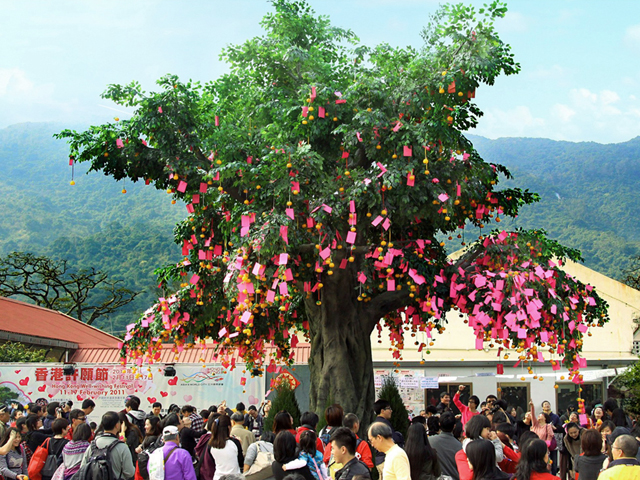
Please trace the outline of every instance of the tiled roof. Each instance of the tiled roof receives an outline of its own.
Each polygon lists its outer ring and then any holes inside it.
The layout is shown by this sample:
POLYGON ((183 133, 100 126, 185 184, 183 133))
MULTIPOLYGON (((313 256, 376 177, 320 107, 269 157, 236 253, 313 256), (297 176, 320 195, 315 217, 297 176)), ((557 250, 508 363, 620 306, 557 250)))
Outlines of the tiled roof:
MULTIPOLYGON (((62 313, 13 299, 0 297, 0 332, 12 334, 64 342, 82 348, 93 347, 108 348, 116 348, 120 340, 116 337, 62 313)), ((71 348, 69 344, 65 348, 71 348)))
MULTIPOLYGON (((201 347, 196 347, 184 350, 178 354, 178 360, 175 359, 175 355, 172 351, 173 345, 164 343, 160 358, 156 363, 164 364, 169 363, 181 363, 190 364, 201 363, 200 359, 203 358, 207 362, 211 362, 215 351, 215 345, 207 345, 203 353, 201 347)), ((118 363, 120 360, 120 351, 116 348, 82 348, 76 351, 70 360, 72 363, 118 363)), ((293 350, 295 364, 307 364, 310 353, 310 344, 300 342, 293 350)), ((275 351, 275 347, 267 347, 267 359, 275 351)), ((235 361, 240 361, 237 357, 235 361)))

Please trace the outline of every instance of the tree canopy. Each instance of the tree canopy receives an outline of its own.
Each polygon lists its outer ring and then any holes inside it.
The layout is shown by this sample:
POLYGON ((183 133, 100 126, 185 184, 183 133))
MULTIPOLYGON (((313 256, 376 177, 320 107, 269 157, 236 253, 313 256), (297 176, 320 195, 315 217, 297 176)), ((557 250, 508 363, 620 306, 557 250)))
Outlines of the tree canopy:
POLYGON ((483 113, 474 102, 476 88, 520 71, 509 46, 500 40, 493 22, 506 14, 506 7, 497 1, 478 10, 466 5, 443 6, 424 30, 422 48, 361 45, 353 32, 332 26, 327 17, 318 16, 302 1, 273 0, 275 11, 262 19, 265 35, 225 49, 220 57, 229 64, 230 72, 204 85, 168 75, 158 80, 159 92, 145 93, 139 84, 110 85, 102 97, 136 109, 132 118, 89 128, 83 132, 65 130, 57 136, 69 140, 72 162, 91 162, 91 168, 118 179, 144 181, 186 203, 188 217, 175 228, 175 242, 182 247, 183 261, 157 270, 161 282, 168 290, 177 281, 180 288, 167 294, 128 329, 122 353, 139 364, 157 359, 160 343, 173 340, 177 351, 212 339, 220 344, 218 361, 234 366, 234 352, 253 369, 273 368, 275 362, 290 362, 295 329, 310 337, 312 348, 312 375, 318 395, 311 408, 323 408, 329 395, 341 404, 345 390, 373 389, 373 377, 337 385, 335 361, 350 361, 335 350, 353 350, 357 338, 371 366, 369 336, 374 327, 389 326, 397 360, 408 343, 405 335, 423 331, 429 336, 446 328, 446 312, 454 308, 467 315, 480 349, 487 341, 502 354, 513 347, 522 361, 543 361, 543 348, 554 358, 554 369, 564 362, 578 383, 582 338, 589 325, 601 325, 607 320, 606 305, 592 289, 561 271, 562 258, 579 259, 579 253, 547 239, 542 230, 491 233, 482 237, 454 262, 448 260, 442 236, 461 234, 466 225, 484 226, 518 214, 519 208, 539 198, 527 190, 497 188, 500 175, 510 177, 506 167, 484 161, 463 133, 476 125, 483 113), (266 343, 276 345, 275 358, 265 359, 266 343))

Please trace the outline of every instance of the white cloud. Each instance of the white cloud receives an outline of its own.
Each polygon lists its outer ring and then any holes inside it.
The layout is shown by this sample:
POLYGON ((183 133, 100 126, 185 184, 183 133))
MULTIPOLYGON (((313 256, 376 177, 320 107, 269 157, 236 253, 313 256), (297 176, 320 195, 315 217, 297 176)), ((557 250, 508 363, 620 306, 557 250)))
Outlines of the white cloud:
POLYGON ((492 138, 521 136, 550 138, 556 140, 610 142, 623 142, 640 135, 640 108, 631 96, 631 101, 622 101, 620 93, 610 90, 592 91, 586 88, 574 88, 567 92, 562 103, 555 103, 545 112, 543 108, 531 111, 528 106, 519 106, 509 110, 487 109, 485 115, 480 121, 479 126, 474 133, 492 138))
MULTIPOLYGON (((73 115, 77 108, 75 100, 71 100, 67 102, 61 102, 54 97, 55 89, 52 83, 38 83, 32 80, 24 70, 16 67, 10 68, 0 68, 0 112, 2 112, 2 120, 11 119, 10 123, 29 121, 43 121, 58 120, 63 117, 73 115)), ((0 127, 7 126, 3 121, 0 127)))
POLYGON ((33 89, 34 85, 27 77, 24 71, 18 68, 0 68, 0 97, 11 96, 18 94, 25 94, 33 89))
POLYGON ((564 122, 568 122, 577 112, 566 105, 562 104, 557 104, 552 107, 551 111, 552 117, 558 118, 564 122))
POLYGON ((535 117, 527 106, 517 106, 511 110, 493 109, 486 110, 484 117, 480 121, 477 129, 473 133, 491 138, 506 137, 526 137, 539 136, 536 132, 543 130, 545 125, 544 119, 535 117))
POLYGON ((640 50, 640 24, 639 24, 628 27, 625 32, 624 39, 624 44, 630 48, 640 50))

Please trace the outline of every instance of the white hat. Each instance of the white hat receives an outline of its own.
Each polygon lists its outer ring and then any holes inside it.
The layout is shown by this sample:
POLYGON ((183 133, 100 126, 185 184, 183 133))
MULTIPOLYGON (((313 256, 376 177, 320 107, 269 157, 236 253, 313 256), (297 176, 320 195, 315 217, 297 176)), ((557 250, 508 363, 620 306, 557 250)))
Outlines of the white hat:
POLYGON ((174 436, 178 435, 178 429, 176 426, 170 425, 164 428, 162 433, 163 437, 170 436, 174 436))

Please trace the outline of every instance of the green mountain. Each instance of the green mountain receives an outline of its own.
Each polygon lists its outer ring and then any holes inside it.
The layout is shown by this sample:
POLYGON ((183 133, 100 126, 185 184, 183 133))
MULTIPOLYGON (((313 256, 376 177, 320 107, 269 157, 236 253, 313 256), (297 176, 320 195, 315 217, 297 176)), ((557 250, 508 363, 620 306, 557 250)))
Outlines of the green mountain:
POLYGON ((0 131, 0 187, 3 192, 0 201, 0 256, 13 251, 28 251, 68 260, 71 265, 79 267, 93 267, 109 273, 113 278, 122 280, 127 288, 143 292, 131 303, 111 318, 97 321, 95 325, 108 331, 118 333, 156 300, 158 295, 153 269, 180 258, 180 252, 173 242, 173 226, 187 213, 183 205, 172 205, 168 195, 143 184, 117 182, 96 172, 86 173, 88 166, 78 164, 75 168, 75 185, 70 185, 71 175, 66 144, 51 137, 65 126, 45 123, 28 123, 14 125, 0 131), (123 186, 128 193, 122 195, 123 186))
MULTIPOLYGON (((66 144, 51 137, 66 126, 37 122, 10 126, 0 131, 0 187, 3 192, 0 199, 0 255, 19 250, 63 258, 78 267, 95 267, 124 282, 129 289, 144 292, 118 314, 96 323, 98 327, 118 334, 160 295, 153 273, 154 268, 180 259, 180 249, 172 242, 174 225, 187 214, 183 204, 172 205, 167 194, 146 185, 117 182, 94 171, 86 175, 87 165, 75 166, 75 186, 70 185, 71 175, 66 144)), ((590 143, 559 142, 543 139, 511 138, 493 140, 472 136, 472 141, 487 160, 507 166, 515 176, 506 185, 528 188, 541 194, 542 202, 525 208, 517 219, 499 224, 501 228, 542 227, 562 243, 583 250, 586 265, 614 278, 620 278, 634 256, 640 256, 640 206, 636 189, 640 176, 640 137, 625 143, 605 145, 590 143)), ((467 242, 475 237, 465 232, 467 242)))
POLYGON ((587 266, 613 278, 619 279, 634 257, 640 255, 640 207, 638 189, 640 178, 640 137, 618 144, 599 144, 592 142, 573 143, 531 138, 506 138, 495 140, 472 136, 471 140, 484 158, 492 162, 503 164, 509 168, 514 177, 503 185, 527 188, 540 194, 542 201, 523 209, 517 219, 504 221, 499 225, 503 228, 544 228, 551 236, 564 244, 581 250, 587 266))

